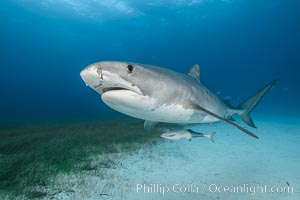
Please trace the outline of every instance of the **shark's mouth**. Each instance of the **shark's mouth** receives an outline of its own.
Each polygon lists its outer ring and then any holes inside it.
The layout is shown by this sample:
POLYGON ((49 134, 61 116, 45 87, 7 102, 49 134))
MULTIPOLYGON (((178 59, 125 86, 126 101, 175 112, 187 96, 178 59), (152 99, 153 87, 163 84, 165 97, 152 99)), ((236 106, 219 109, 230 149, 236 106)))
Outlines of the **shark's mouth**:
POLYGON ((103 88, 102 92, 103 90, 103 93, 110 91, 117 90, 131 90, 127 88, 117 87, 106 87, 108 88, 103 88))

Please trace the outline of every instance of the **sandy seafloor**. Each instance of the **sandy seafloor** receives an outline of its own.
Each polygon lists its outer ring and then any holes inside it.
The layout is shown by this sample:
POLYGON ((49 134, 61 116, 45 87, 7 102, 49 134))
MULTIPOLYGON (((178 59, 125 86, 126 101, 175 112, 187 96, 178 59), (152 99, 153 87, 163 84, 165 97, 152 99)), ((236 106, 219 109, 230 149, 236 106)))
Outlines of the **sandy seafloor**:
POLYGON ((97 156, 92 159, 95 164, 107 159, 113 160, 118 157, 118 164, 111 168, 105 168, 105 175, 100 175, 94 170, 77 173, 59 174, 56 178, 56 184, 48 187, 40 189, 53 194, 43 199, 144 199, 232 199, 300 199, 300 133, 300 117, 287 117, 266 115, 253 115, 254 120, 258 128, 252 130, 260 137, 259 141, 244 134, 238 130, 222 122, 194 126, 194 130, 205 132, 216 131, 215 144, 205 138, 195 138, 190 142, 186 140, 172 141, 161 138, 161 142, 153 146, 137 150, 131 153, 115 153, 97 156), (249 190, 241 192, 224 191, 224 187, 245 186, 249 190), (291 192, 270 192, 271 187, 286 188, 289 184, 291 192), (151 191, 151 184, 158 184, 160 189, 169 187, 169 192, 156 191, 153 186, 151 191), (267 187, 267 191, 254 190, 253 186, 267 187), (148 188, 137 191, 138 184, 146 184, 148 188), (188 190, 191 186, 193 191, 179 192, 181 186, 188 190), (221 186, 219 192, 215 191, 217 186, 221 186), (174 185, 176 191, 172 190, 174 185))

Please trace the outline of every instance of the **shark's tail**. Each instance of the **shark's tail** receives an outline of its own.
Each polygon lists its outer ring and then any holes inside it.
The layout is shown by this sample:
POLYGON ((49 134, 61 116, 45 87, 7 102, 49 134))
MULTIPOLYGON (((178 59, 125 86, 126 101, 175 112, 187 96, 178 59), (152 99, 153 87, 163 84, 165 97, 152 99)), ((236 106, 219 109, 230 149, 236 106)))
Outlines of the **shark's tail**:
POLYGON ((252 127, 256 128, 256 127, 250 115, 251 111, 255 108, 258 103, 262 98, 271 88, 276 82, 276 80, 273 80, 264 87, 258 91, 236 107, 234 107, 230 104, 229 100, 225 100, 224 102, 231 111, 233 115, 234 114, 237 113, 245 123, 252 127))
POLYGON ((203 134, 203 136, 209 138, 214 144, 214 135, 217 133, 215 132, 211 132, 213 133, 203 134))

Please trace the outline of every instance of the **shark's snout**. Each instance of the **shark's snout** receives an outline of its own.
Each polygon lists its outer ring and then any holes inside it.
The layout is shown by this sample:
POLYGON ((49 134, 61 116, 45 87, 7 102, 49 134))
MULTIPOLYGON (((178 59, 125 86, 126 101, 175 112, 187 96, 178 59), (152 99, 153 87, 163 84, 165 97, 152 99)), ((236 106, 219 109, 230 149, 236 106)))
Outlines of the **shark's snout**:
POLYGON ((82 78, 86 85, 92 88, 93 88, 97 87, 100 83, 101 77, 101 75, 99 75, 97 69, 93 67, 88 67, 84 69, 80 72, 81 79, 82 78))

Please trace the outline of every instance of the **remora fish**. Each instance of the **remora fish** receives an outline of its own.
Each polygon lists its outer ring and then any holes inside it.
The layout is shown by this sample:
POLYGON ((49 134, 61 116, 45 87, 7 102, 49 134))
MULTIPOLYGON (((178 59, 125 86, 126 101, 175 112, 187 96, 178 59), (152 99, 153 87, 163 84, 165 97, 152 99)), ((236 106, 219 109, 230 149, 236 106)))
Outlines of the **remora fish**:
POLYGON ((213 142, 214 142, 214 138, 215 132, 207 134, 196 132, 190 129, 185 129, 187 130, 168 131, 162 134, 161 133, 161 137, 168 139, 175 140, 186 139, 190 141, 191 141, 192 138, 197 137, 204 137, 208 138, 213 142))
POLYGON ((200 80, 200 72, 199 65, 195 65, 189 70, 188 74, 183 74, 164 68, 142 64, 128 62, 106 61, 92 64, 87 67, 79 73, 86 84, 101 95, 103 102, 113 109, 120 112, 133 117, 145 120, 144 127, 146 130, 150 130, 159 122, 186 124, 193 123, 209 123, 221 120, 234 126, 254 138, 258 138, 255 134, 233 122, 232 121, 232 115, 238 114, 245 123, 252 127, 255 127, 254 123, 250 116, 250 113, 261 99, 277 81, 274 80, 236 107, 233 107, 227 99, 224 103, 212 92, 203 85, 200 80))

